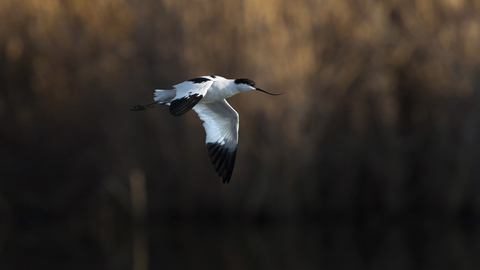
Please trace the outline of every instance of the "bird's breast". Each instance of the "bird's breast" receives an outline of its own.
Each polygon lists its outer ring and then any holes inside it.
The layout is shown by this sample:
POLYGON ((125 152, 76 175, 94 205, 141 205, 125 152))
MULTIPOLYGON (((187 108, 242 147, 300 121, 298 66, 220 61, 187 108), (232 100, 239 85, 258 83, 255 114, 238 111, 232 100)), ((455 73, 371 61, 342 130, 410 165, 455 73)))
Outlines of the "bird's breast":
POLYGON ((226 99, 236 94, 237 93, 234 93, 228 89, 224 89, 212 88, 207 91, 206 95, 202 98, 201 103, 206 103, 213 102, 221 100, 226 99))

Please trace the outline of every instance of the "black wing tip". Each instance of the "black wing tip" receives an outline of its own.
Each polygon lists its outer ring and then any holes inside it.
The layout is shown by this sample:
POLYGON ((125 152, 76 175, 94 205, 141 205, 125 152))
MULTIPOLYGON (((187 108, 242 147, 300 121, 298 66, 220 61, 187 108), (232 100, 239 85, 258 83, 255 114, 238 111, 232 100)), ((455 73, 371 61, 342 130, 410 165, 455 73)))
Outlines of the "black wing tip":
POLYGON ((236 149, 232 150, 218 143, 207 143, 207 147, 209 155, 214 166, 215 170, 222 179, 224 184, 229 182, 231 178, 233 171, 235 161, 236 157, 236 149))
POLYGON ((203 95, 197 94, 193 94, 186 97, 180 98, 182 99, 173 100, 170 105, 170 113, 174 116, 180 116, 184 114, 194 107, 203 97, 203 95))

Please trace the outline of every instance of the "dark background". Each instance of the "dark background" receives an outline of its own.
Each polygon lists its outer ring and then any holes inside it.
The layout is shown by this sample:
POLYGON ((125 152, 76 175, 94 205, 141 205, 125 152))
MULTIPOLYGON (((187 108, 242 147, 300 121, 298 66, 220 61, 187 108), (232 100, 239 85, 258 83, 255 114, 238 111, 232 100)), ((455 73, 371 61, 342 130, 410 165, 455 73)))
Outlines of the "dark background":
POLYGON ((480 2, 475 0, 411 1, 301 0, 186 1, 172 0, 95 0, 75 1, 53 0, 1 0, 0 7, 0 267, 4 269, 429 269, 480 269, 480 165, 480 2), (241 116, 237 160, 230 184, 222 184, 207 156, 203 126, 194 111, 175 119, 164 106, 143 112, 130 112, 132 106, 153 100, 153 89, 170 89, 172 85, 197 76, 214 74, 230 78, 251 78, 265 91, 286 93, 278 98, 259 93, 245 93, 228 100, 241 116))

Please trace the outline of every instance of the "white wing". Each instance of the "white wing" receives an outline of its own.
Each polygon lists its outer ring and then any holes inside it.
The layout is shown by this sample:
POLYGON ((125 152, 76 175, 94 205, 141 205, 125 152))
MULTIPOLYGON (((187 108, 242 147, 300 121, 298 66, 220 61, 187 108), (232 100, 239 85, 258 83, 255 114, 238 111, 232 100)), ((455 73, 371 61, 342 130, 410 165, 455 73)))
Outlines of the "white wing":
POLYGON ((203 104, 198 104, 193 108, 204 122, 204 126, 206 133, 206 144, 208 149, 208 153, 218 175, 223 177, 223 182, 228 183, 231 177, 235 161, 238 138, 239 117, 237 112, 224 100, 215 102, 203 104))
POLYGON ((204 97, 208 90, 211 86, 213 82, 213 78, 207 76, 203 76, 189 80, 174 86, 176 93, 175 97, 172 100, 170 106, 170 113, 175 116, 179 116, 182 115, 191 109, 204 97))

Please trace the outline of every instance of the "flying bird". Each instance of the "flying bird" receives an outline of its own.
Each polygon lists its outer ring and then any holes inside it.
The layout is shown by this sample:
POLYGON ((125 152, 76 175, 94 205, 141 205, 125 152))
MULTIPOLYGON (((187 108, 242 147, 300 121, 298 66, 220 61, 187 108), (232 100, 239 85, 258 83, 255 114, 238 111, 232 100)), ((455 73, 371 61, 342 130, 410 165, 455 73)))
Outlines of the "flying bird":
POLYGON ((236 152, 238 140, 239 118, 238 114, 229 104, 226 99, 242 92, 255 91, 259 91, 276 96, 282 94, 273 94, 256 87, 255 82, 249 79, 244 78, 236 79, 227 79, 220 76, 211 75, 194 78, 173 86, 173 90, 155 90, 154 97, 154 102, 135 106, 131 111, 139 111, 154 107, 158 105, 168 105, 171 114, 175 116, 180 116, 192 109, 197 113, 200 119, 204 122, 203 125, 206 132, 206 145, 208 150, 208 154, 218 175, 223 178, 223 183, 229 183, 233 170, 236 156, 236 152))

